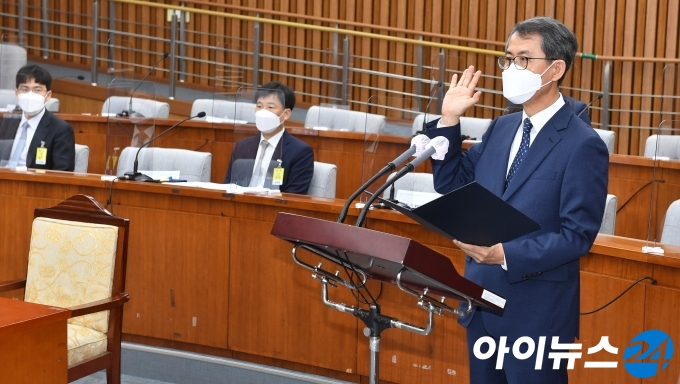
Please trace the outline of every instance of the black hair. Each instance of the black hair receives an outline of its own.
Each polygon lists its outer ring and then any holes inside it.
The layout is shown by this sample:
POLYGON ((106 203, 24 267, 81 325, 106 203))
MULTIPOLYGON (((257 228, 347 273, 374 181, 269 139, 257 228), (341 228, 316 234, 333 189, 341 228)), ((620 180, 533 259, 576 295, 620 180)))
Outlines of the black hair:
POLYGON ((268 95, 276 94, 278 99, 284 107, 284 108, 289 109, 292 111, 295 105, 295 95, 293 90, 289 87, 279 82, 270 82, 258 88, 255 94, 254 99, 255 104, 260 98, 270 96, 268 95))
POLYGON ((547 58, 563 60, 566 64, 566 68, 564 74, 558 81, 559 86, 573 63, 578 47, 578 42, 574 34, 570 29, 560 22, 550 17, 535 17, 518 23, 513 27, 508 36, 508 42, 512 35, 516 33, 521 38, 526 38, 527 36, 536 35, 541 37, 541 47, 547 58))
POLYGON ((52 77, 48 71, 41 67, 36 65, 26 65, 20 69, 17 73, 16 78, 16 88, 18 89, 21 84, 27 83, 30 79, 34 79, 36 83, 46 86, 47 91, 51 90, 52 77))

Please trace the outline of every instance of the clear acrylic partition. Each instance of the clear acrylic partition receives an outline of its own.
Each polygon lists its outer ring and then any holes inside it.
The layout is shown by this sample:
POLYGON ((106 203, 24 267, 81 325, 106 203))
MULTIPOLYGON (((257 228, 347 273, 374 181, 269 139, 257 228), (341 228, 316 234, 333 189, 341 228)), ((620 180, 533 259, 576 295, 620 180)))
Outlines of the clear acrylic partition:
MULTIPOLYGON (((0 36, 0 90, 16 90, 16 74, 21 67, 27 64, 27 54, 24 43, 20 41, 15 33, 5 33, 0 36)), ((2 104, 0 108, 6 108, 8 103, 5 103, 4 97, 2 97, 2 104)))
MULTIPOLYGON (((19 120, 22 118, 20 111, 16 110, 16 98, 15 94, 16 86, 16 73, 20 67, 26 64, 26 52, 18 40, 16 34, 10 33, 4 33, 0 37, 0 116, 4 119, 15 119, 19 120)), ((0 167, 6 167, 13 143, 14 139, 0 140, 0 167)))
POLYGON ((192 112, 192 117, 201 111, 206 113, 205 120, 214 124, 233 124, 237 114, 236 103, 236 98, 238 91, 243 84, 243 68, 239 61, 238 51, 241 47, 235 47, 222 43, 218 43, 214 50, 215 53, 212 68, 213 93, 212 100, 203 100, 201 103, 195 102, 192 112))
POLYGON ((107 84, 111 84, 115 80, 119 81, 124 80, 128 80, 132 81, 135 77, 134 67, 133 63, 137 62, 135 55, 135 49, 133 44, 131 41, 121 38, 116 38, 107 40, 107 56, 106 60, 107 64, 107 84))
POLYGON ((429 67, 425 67, 423 76, 429 80, 421 81, 421 94, 419 100, 421 114, 414 119, 411 134, 413 136, 424 131, 426 124, 441 117, 441 105, 444 95, 448 89, 451 78, 454 73, 461 74, 463 70, 467 68, 468 64, 465 59, 457 55, 448 55, 439 53, 433 57, 429 67))
POLYGON ((663 82, 661 108, 662 111, 661 116, 662 121, 680 120, 680 67, 675 65, 666 65, 663 70, 663 82))
MULTIPOLYGON (((646 230, 639 236, 649 242, 648 246, 654 247, 656 242, 661 242, 663 225, 667 209, 672 202, 680 197, 680 191, 675 189, 672 182, 663 182, 669 175, 663 170, 675 167, 680 161, 680 67, 673 65, 666 65, 663 70, 663 81, 660 116, 653 114, 649 118, 654 129, 642 129, 638 132, 627 129, 618 129, 617 135, 621 139, 638 136, 641 148, 637 149, 643 156, 654 159, 653 166, 648 173, 645 185, 637 194, 642 196, 632 196, 630 204, 641 207, 644 203, 646 214, 646 230)), ((621 205, 621 197, 618 204, 621 205)))
MULTIPOLYGON (((156 88, 152 82, 126 79, 114 79, 108 84, 107 99, 102 108, 102 114, 107 117, 106 163, 105 168, 105 174, 122 176, 125 172, 132 171, 134 157, 130 152, 136 153, 138 148, 150 141, 157 134, 155 121, 161 107, 156 102, 156 88)), ((142 151, 139 156, 139 170, 153 170, 153 159, 142 151)), ((153 142, 148 145, 153 147, 153 142)))
MULTIPOLYGON (((11 138, 4 139, 0 139, 0 168, 6 167, 8 163, 14 141, 14 137, 10 135, 11 138)), ((7 113, 2 113, 0 117, 4 120, 16 120, 16 122, 14 123, 3 124, 3 126, 18 126, 20 123, 22 117, 22 113, 9 112, 5 112, 7 113)), ((9 136, 4 134, 3 133, 2 137, 7 137, 9 136)))
POLYGON ((359 121, 364 119, 363 113, 350 111, 349 107, 345 105, 334 104, 330 103, 321 103, 321 104, 310 107, 305 118, 305 128, 324 131, 332 130, 343 131, 352 131, 359 121))
MULTIPOLYGON (((269 110, 277 114, 282 114, 285 108, 285 97, 283 92, 276 90, 248 87, 243 86, 237 93, 235 98, 234 133, 233 140, 234 146, 232 150, 228 179, 224 183, 233 184, 245 188, 254 188, 257 192, 263 188, 270 190, 279 190, 280 186, 275 184, 273 177, 274 170, 279 164, 278 160, 282 160, 282 141, 280 140, 274 149, 270 161, 265 160, 258 162, 258 152, 262 136, 255 123, 255 115, 257 102, 261 103, 263 109, 269 110), (254 168, 260 163, 260 183, 252 178, 258 174, 254 168)), ((276 130, 278 121, 275 117, 274 120, 270 120, 271 130, 276 130)), ((286 180, 287 164, 283 163, 284 174, 286 180)))
POLYGON ((348 101, 352 92, 350 85, 350 81, 342 81, 349 77, 352 72, 353 58, 350 52, 343 52, 343 42, 338 42, 339 49, 326 49, 321 52, 320 69, 320 73, 313 73, 314 76, 323 80, 320 83, 320 88, 312 98, 312 105, 327 105, 348 108, 348 101))
MULTIPOLYGON (((362 119, 356 122, 354 131, 359 139, 363 138, 362 178, 358 186, 366 182, 400 154, 404 152, 411 146, 410 133, 414 121, 419 114, 417 100, 412 97, 390 96, 377 95, 369 98, 365 105, 362 119)), ((403 178, 400 185, 404 190, 415 191, 418 187, 414 180, 403 178)), ((367 188, 370 193, 376 192, 387 180, 390 175, 386 175, 367 188)), ((426 165, 423 164, 417 168, 415 172, 426 172, 426 165)), ((368 199, 369 194, 359 195, 359 201, 364 202, 368 199)), ((403 168, 412 158, 397 166, 395 172, 403 168)), ((385 198, 390 196, 389 190, 386 190, 385 198)))
POLYGON ((651 252, 660 252, 661 247, 656 243, 663 242, 662 237, 663 228, 666 212, 672 202, 680 198, 680 190, 672 183, 666 183, 664 179, 669 175, 663 169, 674 168, 680 161, 680 119, 676 120, 663 120, 658 127, 645 141, 644 156, 655 160, 645 187, 640 190, 640 196, 637 201, 640 207, 644 206, 647 215, 646 220, 646 234, 647 246, 652 248, 651 252))

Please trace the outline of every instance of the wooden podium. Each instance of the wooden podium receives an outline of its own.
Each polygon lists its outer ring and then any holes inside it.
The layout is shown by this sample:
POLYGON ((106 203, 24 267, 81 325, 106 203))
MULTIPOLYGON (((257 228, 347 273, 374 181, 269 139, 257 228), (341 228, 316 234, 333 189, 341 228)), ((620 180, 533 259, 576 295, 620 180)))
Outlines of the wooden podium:
POLYGON ((322 285, 322 299, 325 305, 344 313, 350 313, 365 323, 364 335, 369 337, 370 359, 370 384, 378 383, 379 373, 379 355, 380 335, 385 329, 396 328, 427 336, 432 330, 433 314, 442 315, 447 311, 461 317, 471 313, 472 304, 503 311, 505 299, 460 276, 448 258, 413 240, 403 237, 341 223, 280 212, 274 223, 271 234, 294 244, 292 255, 296 263, 312 272, 312 277, 320 281, 322 285), (381 314, 377 301, 365 287, 368 279, 396 285, 403 291, 418 298, 417 305, 429 313, 427 327, 418 327, 381 314), (334 287, 341 285, 356 291, 365 298, 369 310, 333 302, 328 299, 328 285, 334 287), (315 267, 299 258, 296 251, 301 248, 343 267, 346 278, 338 270, 334 273, 324 270, 322 261, 315 267), (461 309, 454 308, 445 303, 449 299, 467 302, 461 309), (362 294, 362 289, 366 290, 367 296, 362 294))

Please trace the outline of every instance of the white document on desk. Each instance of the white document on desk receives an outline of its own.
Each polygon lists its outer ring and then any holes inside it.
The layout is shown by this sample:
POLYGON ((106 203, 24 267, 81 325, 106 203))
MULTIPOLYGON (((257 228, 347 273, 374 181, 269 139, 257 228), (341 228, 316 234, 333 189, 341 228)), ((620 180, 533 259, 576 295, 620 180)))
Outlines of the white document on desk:
POLYGON ((440 197, 441 195, 437 193, 425 192, 421 192, 402 189, 398 189, 396 196, 396 200, 407 205, 412 208, 416 208, 440 197))
POLYGON ((171 171, 162 171, 140 170, 139 172, 150 177, 155 180, 174 179, 180 179, 180 172, 179 170, 171 171))
POLYGON ((223 191, 228 193, 243 194, 277 194, 281 192, 277 189, 273 189, 258 187, 244 187, 233 184, 223 184, 207 182, 169 182, 163 184, 171 184, 174 186, 181 186, 223 191))

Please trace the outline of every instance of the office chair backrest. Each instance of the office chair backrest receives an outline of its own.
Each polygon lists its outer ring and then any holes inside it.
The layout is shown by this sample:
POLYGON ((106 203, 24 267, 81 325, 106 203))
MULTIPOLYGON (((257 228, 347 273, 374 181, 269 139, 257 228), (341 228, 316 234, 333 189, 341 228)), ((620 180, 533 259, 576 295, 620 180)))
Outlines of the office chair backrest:
POLYGON ((4 109, 7 108, 7 105, 15 105, 16 107, 17 101, 15 93, 15 89, 0 89, 0 108, 4 109))
POLYGON ((320 127, 332 130, 343 130, 359 132, 376 133, 383 131, 386 123, 386 117, 382 115, 372 114, 340 108, 327 107, 323 106, 311 106, 308 111, 305 120, 305 128, 312 128, 320 127))
POLYGON ((616 218, 617 202, 617 196, 609 194, 607 196, 604 213, 599 233, 614 235, 616 218))
POLYGON ((87 173, 88 166, 89 160, 89 155, 90 151, 88 146, 85 145, 75 144, 75 165, 74 172, 79 173, 87 173))
MULTIPOLYGON (((243 102, 236 102, 228 100, 202 99, 197 99, 192 103, 191 116, 195 116, 200 112, 205 112, 207 116, 225 119, 241 120, 253 123, 255 120, 256 104, 243 102)), ((206 118, 202 118, 204 121, 206 118)))
POLYGON ((49 111, 54 113, 58 113, 60 109, 60 103, 59 99, 52 97, 50 100, 45 103, 45 108, 49 111))
POLYGON ((679 159, 678 149, 680 148, 679 141, 680 143, 680 136, 676 135, 651 135, 646 139, 644 155, 646 157, 654 157, 655 155, 659 157, 668 157, 671 159, 679 159), (657 138, 658 140, 658 150, 657 147, 657 138))
POLYGON ((665 216, 660 242, 665 244, 678 245, 680 246, 680 200, 675 200, 669 207, 666 213, 666 218, 665 216))
POLYGON ((610 154, 614 153, 615 139, 615 132, 613 131, 598 129, 594 128, 595 131, 605 143, 610 154))
MULTIPOLYGON (((0 89, 0 109, 5 109, 9 105, 16 105, 17 101, 15 93, 15 88, 11 89, 0 89)), ((55 113, 59 112, 60 105, 60 101, 56 98, 52 97, 45 105, 47 110, 55 113)))
POLYGON ((307 195, 331 198, 335 198, 336 192, 337 166, 333 164, 324 163, 315 161, 314 164, 314 172, 307 195))
MULTIPOLYGON (((169 103, 153 100, 133 97, 132 102, 132 109, 143 116, 148 118, 152 117, 157 118, 169 118, 169 103)), ((130 98, 121 96, 112 96, 107 98, 102 107, 101 115, 112 114, 116 114, 129 109, 130 98)))
MULTIPOLYGON (((189 150, 173 148, 162 148, 148 147, 142 149, 139 155, 138 162, 138 170, 159 171, 179 171, 181 178, 190 181, 210 182, 211 176, 211 172, 212 154, 207 152, 198 152, 189 150)), ((133 170, 135 157, 139 148, 135 147, 126 147, 121 153, 118 163, 117 170, 117 176, 123 176, 125 172, 129 172, 133 170)))
POLYGON ((27 64, 27 52, 25 48, 14 44, 0 43, 0 89, 8 89, 14 91, 16 88, 16 75, 20 68, 27 64))
MULTIPOLYGON (((461 117, 460 120, 461 130, 461 134, 477 140, 481 140, 483 135, 488 128, 492 120, 491 119, 468 117, 461 117)), ((424 126, 425 118, 427 115, 427 123, 441 117, 441 115, 431 114, 421 114, 416 117, 412 125, 412 135, 415 135, 417 131, 422 130, 424 126)))
MULTIPOLYGON (((402 189, 412 191, 419 192, 436 193, 433 181, 433 174, 429 173, 412 173, 407 174, 398 180, 391 186, 385 190, 383 197, 389 197, 391 189, 395 188, 394 196, 397 196, 398 191, 402 189)), ((388 180, 395 176, 396 172, 389 175, 388 180)))

